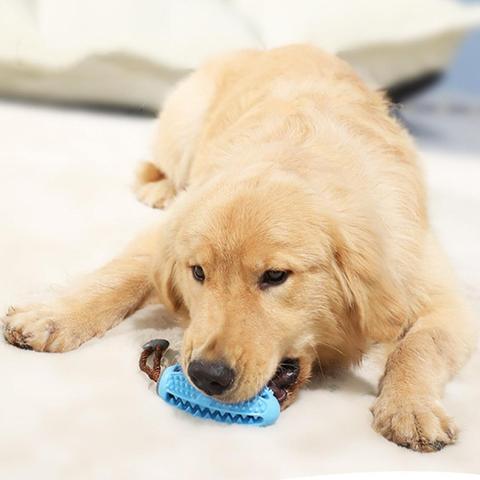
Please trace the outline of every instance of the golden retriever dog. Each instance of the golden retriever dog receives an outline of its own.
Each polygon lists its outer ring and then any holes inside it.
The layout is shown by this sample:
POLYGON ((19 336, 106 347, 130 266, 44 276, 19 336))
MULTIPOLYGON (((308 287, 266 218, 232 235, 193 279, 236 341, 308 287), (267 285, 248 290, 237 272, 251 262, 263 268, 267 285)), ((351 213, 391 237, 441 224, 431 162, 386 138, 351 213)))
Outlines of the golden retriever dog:
POLYGON ((382 95, 368 89, 346 63, 311 46, 291 46, 267 51, 246 50, 213 59, 180 83, 166 102, 158 121, 151 161, 139 169, 136 192, 140 200, 153 207, 166 209, 156 226, 141 235, 122 254, 48 303, 11 308, 4 319, 6 340, 19 347, 48 352, 66 352, 101 334, 147 303, 159 302, 172 312, 185 330, 181 356, 182 367, 196 387, 224 402, 244 401, 269 383, 285 409, 317 365, 322 371, 359 363, 372 344, 385 344, 389 355, 372 410, 374 430, 395 443, 422 452, 434 451, 454 442, 458 431, 440 403, 443 386, 465 361, 475 342, 469 310, 456 286, 451 271, 429 225, 424 182, 413 143, 406 132, 389 114, 388 103, 382 95))

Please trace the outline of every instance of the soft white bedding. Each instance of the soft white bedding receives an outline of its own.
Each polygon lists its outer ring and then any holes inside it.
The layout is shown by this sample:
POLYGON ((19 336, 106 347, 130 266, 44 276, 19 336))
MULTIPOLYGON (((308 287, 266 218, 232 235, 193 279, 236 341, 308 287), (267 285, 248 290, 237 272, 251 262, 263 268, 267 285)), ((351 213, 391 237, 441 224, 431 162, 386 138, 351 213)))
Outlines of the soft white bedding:
MULTIPOLYGON (((178 333, 158 307, 138 313, 101 339, 90 342, 69 354, 45 354, 19 350, 0 340, 0 479, 39 479, 226 478, 271 478, 366 470, 444 470, 480 473, 479 441, 480 423, 480 355, 478 351, 458 377, 448 385, 444 403, 462 429, 458 444, 435 454, 417 454, 389 443, 371 430, 369 409, 380 370, 369 360, 360 369, 304 390, 296 404, 282 414, 276 425, 265 429, 225 426, 190 418, 166 406, 155 394, 152 384, 136 367, 141 344, 152 337, 178 338, 178 333)), ((71 277, 94 268, 117 251, 142 227, 162 214, 138 203, 128 189, 134 167, 149 145, 152 119, 56 110, 0 102, 0 286, 0 310, 4 311, 10 304, 34 297, 53 284, 62 284, 71 277)), ((423 152, 430 189, 434 224, 475 307, 480 312, 480 188, 480 159, 430 150, 423 152)))

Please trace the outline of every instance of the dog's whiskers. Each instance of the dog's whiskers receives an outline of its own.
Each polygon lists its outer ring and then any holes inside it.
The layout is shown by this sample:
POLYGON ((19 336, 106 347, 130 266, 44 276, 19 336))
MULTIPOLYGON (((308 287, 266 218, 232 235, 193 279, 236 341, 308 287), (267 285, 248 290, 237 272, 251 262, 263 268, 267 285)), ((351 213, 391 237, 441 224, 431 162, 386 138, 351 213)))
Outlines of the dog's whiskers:
POLYGON ((309 341, 308 344, 308 346, 310 346, 316 359, 318 367, 319 367, 320 371, 322 377, 325 377, 325 373, 324 373, 319 355, 317 351, 316 346, 313 342, 314 341, 309 341))
POLYGON ((323 341, 316 340, 317 347, 318 346, 324 346, 333 350, 338 353, 342 356, 344 357, 346 356, 345 352, 344 352, 337 347, 333 345, 326 342, 321 342, 323 341))

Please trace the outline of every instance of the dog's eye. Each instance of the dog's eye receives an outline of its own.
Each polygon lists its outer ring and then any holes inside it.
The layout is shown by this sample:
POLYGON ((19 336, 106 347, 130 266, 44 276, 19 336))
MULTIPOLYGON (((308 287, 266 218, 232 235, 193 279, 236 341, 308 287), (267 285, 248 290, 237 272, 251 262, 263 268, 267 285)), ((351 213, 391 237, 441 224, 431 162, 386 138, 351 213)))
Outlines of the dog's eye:
POLYGON ((260 279, 260 288, 266 288, 270 286, 274 286, 279 285, 285 282, 288 278, 289 272, 285 271, 275 270, 268 270, 263 273, 260 279))
POLYGON ((204 271, 202 267, 198 265, 194 265, 196 266, 191 267, 192 271, 192 274, 195 280, 196 280, 199 282, 203 282, 205 279, 205 275, 204 271))

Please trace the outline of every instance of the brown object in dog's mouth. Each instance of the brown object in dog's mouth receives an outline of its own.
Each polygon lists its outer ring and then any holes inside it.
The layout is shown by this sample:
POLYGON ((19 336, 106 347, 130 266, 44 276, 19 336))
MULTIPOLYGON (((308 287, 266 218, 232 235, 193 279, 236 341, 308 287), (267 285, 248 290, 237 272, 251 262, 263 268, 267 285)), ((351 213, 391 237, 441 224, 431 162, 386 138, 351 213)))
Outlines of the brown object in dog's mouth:
POLYGON ((287 358, 282 360, 277 369, 274 375, 267 385, 270 388, 280 404, 281 405, 288 398, 288 394, 292 391, 298 379, 300 371, 298 359, 291 359, 287 358))

